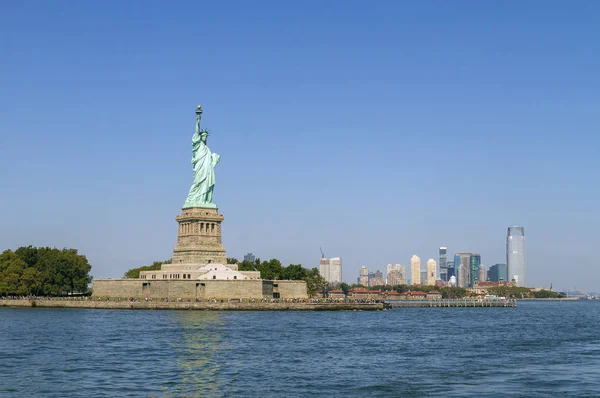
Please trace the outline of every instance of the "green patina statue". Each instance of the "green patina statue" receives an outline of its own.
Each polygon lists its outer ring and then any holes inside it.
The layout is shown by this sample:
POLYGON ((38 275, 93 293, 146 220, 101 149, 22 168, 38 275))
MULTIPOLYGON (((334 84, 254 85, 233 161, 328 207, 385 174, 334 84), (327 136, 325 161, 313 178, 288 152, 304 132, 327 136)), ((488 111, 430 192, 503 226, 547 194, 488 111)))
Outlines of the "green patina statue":
POLYGON ((196 113, 196 131, 192 138, 193 155, 192 162, 194 173, 194 180, 183 208, 199 207, 208 208, 216 208, 214 201, 214 188, 216 180, 215 178, 214 169, 220 159, 220 155, 212 153, 206 143, 209 134, 208 130, 200 128, 202 109, 199 104, 196 113))

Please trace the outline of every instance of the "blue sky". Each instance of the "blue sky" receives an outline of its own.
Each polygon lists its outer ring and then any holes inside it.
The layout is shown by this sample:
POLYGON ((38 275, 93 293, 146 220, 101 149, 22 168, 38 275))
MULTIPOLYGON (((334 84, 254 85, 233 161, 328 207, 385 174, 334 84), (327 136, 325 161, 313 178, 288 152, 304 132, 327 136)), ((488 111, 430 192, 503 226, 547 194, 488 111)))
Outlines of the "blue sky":
POLYGON ((176 240, 178 214, 193 178, 190 161, 196 104, 204 104, 203 126, 213 131, 208 145, 223 157, 217 168, 216 202, 224 216, 224 243, 229 255, 240 258, 249 250, 264 259, 273 257, 311 267, 318 264, 320 245, 328 256, 342 256, 345 280, 354 281, 361 266, 383 270, 388 263, 408 264, 411 254, 436 258, 439 245, 448 245, 450 256, 459 251, 479 251, 486 266, 505 261, 505 234, 510 224, 526 227, 529 285, 600 290, 600 269, 597 264, 600 216, 598 209, 600 71, 600 3, 593 1, 454 1, 316 1, 140 2, 52 2, 32 1, 1 4, 0 22, 0 241, 2 250, 28 244, 78 248, 92 263, 94 277, 119 277, 126 269, 170 257, 176 240))

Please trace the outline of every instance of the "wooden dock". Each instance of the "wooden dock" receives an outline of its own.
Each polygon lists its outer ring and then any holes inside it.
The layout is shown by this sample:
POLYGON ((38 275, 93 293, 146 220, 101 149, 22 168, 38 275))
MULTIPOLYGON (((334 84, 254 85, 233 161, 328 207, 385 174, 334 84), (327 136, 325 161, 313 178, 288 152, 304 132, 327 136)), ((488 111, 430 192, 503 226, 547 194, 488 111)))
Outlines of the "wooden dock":
POLYGON ((492 299, 441 299, 437 300, 388 300, 384 302, 391 308, 418 307, 516 307, 516 299, 508 299, 504 300, 492 299))

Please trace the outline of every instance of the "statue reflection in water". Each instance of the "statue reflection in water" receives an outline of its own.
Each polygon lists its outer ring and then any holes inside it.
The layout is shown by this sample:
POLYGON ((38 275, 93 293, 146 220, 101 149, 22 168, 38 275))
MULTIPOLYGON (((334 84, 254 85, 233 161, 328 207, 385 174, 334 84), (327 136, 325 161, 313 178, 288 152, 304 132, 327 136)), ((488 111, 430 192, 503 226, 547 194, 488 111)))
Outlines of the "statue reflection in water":
POLYGON ((223 349, 223 343, 222 336, 225 331, 222 316, 219 312, 181 311, 173 312, 172 318, 177 330, 169 340, 174 355, 178 374, 180 380, 175 387, 164 386, 165 392, 170 392, 175 396, 217 396, 223 392, 219 382, 218 377, 220 366, 218 362, 219 354, 223 349))

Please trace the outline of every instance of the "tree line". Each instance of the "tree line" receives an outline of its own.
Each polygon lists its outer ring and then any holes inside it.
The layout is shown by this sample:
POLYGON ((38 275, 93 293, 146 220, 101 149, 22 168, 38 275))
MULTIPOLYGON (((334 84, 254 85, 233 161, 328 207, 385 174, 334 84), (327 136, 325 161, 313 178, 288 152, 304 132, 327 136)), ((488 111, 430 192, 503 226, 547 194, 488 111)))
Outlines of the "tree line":
POLYGON ((228 258, 227 261, 230 264, 237 264, 240 271, 260 271, 262 279, 273 280, 304 280, 307 285, 307 293, 312 296, 322 292, 327 288, 328 284, 326 280, 321 276, 317 268, 305 268, 299 264, 290 264, 284 267, 278 259, 272 259, 268 261, 261 261, 257 258, 254 262, 244 261, 240 262, 234 258, 228 258))
POLYGON ((124 274, 124 278, 139 278, 139 275, 141 271, 156 271, 161 270, 161 266, 164 264, 169 264, 171 263, 170 259, 165 261, 156 261, 151 264, 152 265, 147 266, 143 266, 135 268, 130 269, 124 274))
POLYGON ((391 291, 393 290, 399 293, 404 293, 410 291, 418 291, 427 293, 433 291, 439 291, 443 299, 451 299, 462 298, 470 296, 470 292, 466 289, 459 287, 446 287, 440 288, 434 285, 409 285, 405 284, 395 285, 382 285, 369 287, 359 284, 348 284, 343 282, 333 287, 343 290, 346 296, 350 290, 354 288, 363 288, 372 290, 391 291))
MULTIPOLYGON (((340 283, 335 287, 343 290, 346 295, 353 288, 364 288, 374 290, 390 291, 394 290, 400 293, 404 293, 408 291, 420 291, 424 292, 435 291, 439 291, 444 299, 455 299, 478 296, 477 294, 461 287, 444 287, 440 288, 436 286, 418 285, 408 285, 404 284, 398 285, 388 285, 368 287, 358 284, 354 284, 350 285, 345 283, 340 283)), ((487 289, 487 294, 500 297, 524 299, 525 298, 563 298, 568 296, 565 293, 542 289, 534 292, 531 288, 511 286, 495 286, 487 289)))
POLYGON ((524 287, 508 286, 496 286, 488 289, 488 294, 500 296, 508 298, 515 298, 519 299, 526 298, 563 298, 567 297, 566 293, 561 292, 557 292, 543 289, 535 291, 529 288, 524 287))
POLYGON ((80 255, 76 249, 65 248, 60 250, 56 248, 26 246, 28 247, 20 247, 14 251, 6 250, 0 254, 0 296, 14 295, 21 296, 58 296, 76 293, 87 293, 89 283, 93 280, 90 274, 91 266, 84 255, 80 255))

